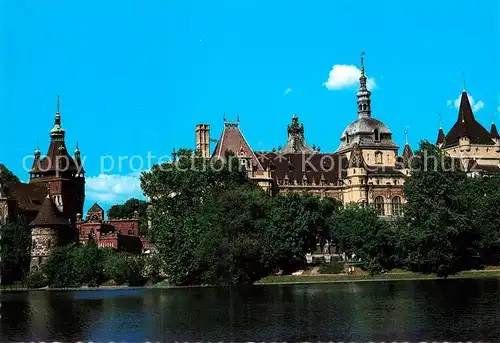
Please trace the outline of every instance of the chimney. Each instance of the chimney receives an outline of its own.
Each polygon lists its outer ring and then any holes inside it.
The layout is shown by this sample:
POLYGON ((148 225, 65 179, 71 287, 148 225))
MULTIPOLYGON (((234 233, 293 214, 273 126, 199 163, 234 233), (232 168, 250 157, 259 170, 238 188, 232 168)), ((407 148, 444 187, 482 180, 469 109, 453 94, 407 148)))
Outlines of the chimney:
POLYGON ((208 158, 210 157, 210 126, 207 124, 199 124, 197 125, 196 126, 196 151, 200 153, 201 157, 208 158))

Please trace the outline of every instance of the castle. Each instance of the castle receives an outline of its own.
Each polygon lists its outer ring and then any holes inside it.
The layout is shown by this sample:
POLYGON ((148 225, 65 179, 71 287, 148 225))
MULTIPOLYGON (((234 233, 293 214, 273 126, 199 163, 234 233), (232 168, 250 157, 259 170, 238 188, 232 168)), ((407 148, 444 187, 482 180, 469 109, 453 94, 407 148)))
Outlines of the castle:
MULTIPOLYGON (((373 117, 371 109, 371 93, 367 88, 367 79, 362 55, 361 62, 361 73, 357 95, 357 118, 346 127, 340 137, 340 143, 335 152, 321 152, 319 147, 307 145, 304 134, 304 125, 299 123, 299 118, 294 114, 287 128, 288 138, 285 146, 271 151, 254 151, 244 137, 238 122, 224 122, 224 129, 213 151, 210 153, 210 125, 199 123, 196 127, 196 149, 202 157, 224 159, 226 151, 231 151, 246 168, 249 177, 270 194, 295 192, 316 194, 322 197, 332 197, 345 204, 354 203, 372 206, 380 216, 390 218, 402 215, 402 205, 406 202, 403 192, 403 186, 406 178, 411 175, 410 163, 413 156, 412 150, 406 140, 401 156, 398 152, 400 147, 393 140, 391 130, 383 123, 373 117)), ((486 175, 500 172, 500 146, 499 135, 494 123, 489 132, 474 117, 467 93, 463 90, 457 121, 446 136, 440 127, 436 144, 448 155, 461 160, 465 171, 474 176, 486 175)))
POLYGON ((82 164, 81 154, 77 144, 73 157, 68 152, 65 141, 65 131, 62 127, 58 96, 54 125, 50 132, 50 145, 47 153, 42 159, 40 150, 36 149, 28 183, 20 183, 0 184, 0 225, 19 214, 26 216, 30 222, 32 243, 30 268, 35 268, 44 262, 56 246, 79 242, 83 244, 88 242, 89 237, 93 237, 99 246, 140 253, 147 251, 149 245, 146 238, 138 236, 139 218, 104 220, 104 211, 96 204, 89 210, 86 220, 82 220, 82 215, 85 197, 85 171, 82 164))
MULTIPOLYGON (((380 216, 388 218, 402 216, 405 200, 403 186, 406 178, 411 175, 410 161, 414 155, 407 141, 400 156, 398 152, 400 148, 393 139, 391 130, 383 123, 373 117, 371 109, 371 93, 367 87, 367 78, 362 57, 360 82, 357 98, 357 118, 346 127, 340 137, 340 143, 335 152, 322 152, 319 147, 311 146, 306 142, 303 125, 295 114, 287 128, 288 139, 284 146, 270 151, 256 151, 252 149, 242 133, 239 122, 224 122, 224 128, 212 152, 210 148, 210 125, 199 123, 196 127, 196 149, 203 158, 224 159, 227 151, 231 151, 245 168, 249 177, 271 195, 279 193, 311 193, 323 197, 334 198, 345 204, 352 203, 372 206, 380 216)), ((61 118, 58 101, 54 125, 50 133, 51 140, 47 154, 42 158, 39 150, 35 150, 29 183, 0 184, 0 225, 21 213, 29 218, 32 235, 31 268, 39 266, 57 245, 80 242, 85 245, 92 237, 99 246, 139 253, 149 253, 149 241, 139 235, 139 220, 137 213, 133 218, 105 220, 103 208, 96 204, 91 207, 84 220, 82 216, 85 197, 85 173, 78 144, 72 157, 68 152, 65 142, 65 131, 61 126, 61 118)), ((447 134, 439 127, 436 144, 445 154, 461 160, 465 170, 471 176, 485 176, 500 173, 500 137, 494 122, 489 131, 476 120, 466 90, 462 94, 456 122, 447 134)))

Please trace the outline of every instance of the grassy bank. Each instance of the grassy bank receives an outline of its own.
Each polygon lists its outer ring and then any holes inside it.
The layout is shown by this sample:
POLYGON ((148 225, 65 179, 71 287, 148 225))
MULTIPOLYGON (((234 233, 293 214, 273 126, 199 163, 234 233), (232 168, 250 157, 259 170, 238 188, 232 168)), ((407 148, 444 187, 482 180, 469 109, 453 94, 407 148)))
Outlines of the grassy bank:
MULTIPOLYGON (((442 279, 433 274, 425 275, 425 274, 406 272, 400 272, 396 273, 389 273, 370 276, 370 275, 329 274, 307 275, 302 275, 268 276, 254 283, 260 285, 285 284, 318 283, 351 282, 376 281, 417 280, 423 280, 442 279)), ((482 278, 486 277, 495 278, 500 278, 500 269, 488 269, 486 270, 474 270, 461 272, 448 277, 449 279, 472 278, 482 278)))

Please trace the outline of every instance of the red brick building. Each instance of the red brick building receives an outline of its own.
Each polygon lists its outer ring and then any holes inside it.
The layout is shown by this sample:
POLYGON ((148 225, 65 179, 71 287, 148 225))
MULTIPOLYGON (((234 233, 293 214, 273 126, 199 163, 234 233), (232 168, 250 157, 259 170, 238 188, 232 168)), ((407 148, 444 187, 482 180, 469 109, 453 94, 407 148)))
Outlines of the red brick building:
POLYGON ((135 212, 133 218, 118 219, 112 218, 105 219, 104 211, 96 202, 88 211, 84 220, 81 215, 77 215, 77 221, 76 225, 79 233, 79 242, 85 245, 91 237, 95 240, 100 248, 108 248, 135 253, 149 253, 149 242, 146 236, 140 236, 139 231, 139 227, 140 221, 138 212, 135 212))

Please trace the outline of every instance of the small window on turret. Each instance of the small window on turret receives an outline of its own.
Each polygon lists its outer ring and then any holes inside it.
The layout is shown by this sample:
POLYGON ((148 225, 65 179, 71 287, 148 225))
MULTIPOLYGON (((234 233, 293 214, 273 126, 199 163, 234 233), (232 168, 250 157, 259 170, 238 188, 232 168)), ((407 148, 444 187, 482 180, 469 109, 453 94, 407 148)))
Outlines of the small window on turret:
POLYGON ((374 132, 374 141, 378 142, 379 140, 380 142, 380 134, 378 129, 375 129, 374 132))

